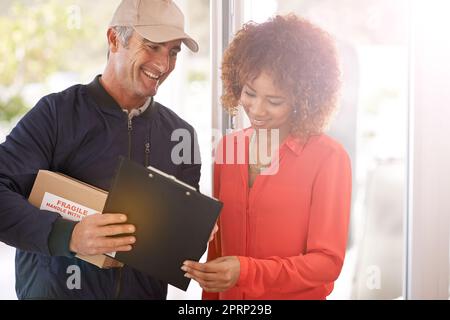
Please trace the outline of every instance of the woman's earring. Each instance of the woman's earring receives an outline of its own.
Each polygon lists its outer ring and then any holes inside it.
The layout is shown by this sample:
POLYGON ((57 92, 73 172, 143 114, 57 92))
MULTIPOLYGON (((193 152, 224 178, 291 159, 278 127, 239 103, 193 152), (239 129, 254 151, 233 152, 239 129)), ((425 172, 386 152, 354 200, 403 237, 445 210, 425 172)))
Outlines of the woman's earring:
POLYGON ((237 116, 239 111, 240 110, 238 109, 243 107, 240 101, 237 106, 233 107, 230 111, 230 128, 233 130, 235 130, 237 126, 237 116))

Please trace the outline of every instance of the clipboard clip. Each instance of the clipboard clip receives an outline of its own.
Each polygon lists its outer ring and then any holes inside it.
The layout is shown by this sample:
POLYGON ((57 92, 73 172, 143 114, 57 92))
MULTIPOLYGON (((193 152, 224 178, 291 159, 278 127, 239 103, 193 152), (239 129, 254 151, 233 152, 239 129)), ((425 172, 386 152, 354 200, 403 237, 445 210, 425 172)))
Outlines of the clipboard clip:
MULTIPOLYGON (((179 184, 194 191, 198 191, 196 189, 188 184, 176 179, 176 177, 172 175, 170 175, 162 171, 151 166, 148 166, 147 168, 165 177, 170 179, 179 184)), ((152 178, 153 178, 153 174, 151 173, 149 173, 149 177, 152 178)), ((189 196, 192 194, 190 192, 186 192, 186 195, 189 196)))

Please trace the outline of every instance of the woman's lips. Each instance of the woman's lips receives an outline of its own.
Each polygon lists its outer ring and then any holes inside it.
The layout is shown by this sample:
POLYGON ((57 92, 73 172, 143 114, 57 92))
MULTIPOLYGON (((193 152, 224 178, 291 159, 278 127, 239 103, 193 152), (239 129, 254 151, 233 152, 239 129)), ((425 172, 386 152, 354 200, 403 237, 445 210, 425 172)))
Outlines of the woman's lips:
POLYGON ((251 123, 255 126, 259 127, 263 127, 267 122, 267 120, 263 120, 251 119, 251 123))

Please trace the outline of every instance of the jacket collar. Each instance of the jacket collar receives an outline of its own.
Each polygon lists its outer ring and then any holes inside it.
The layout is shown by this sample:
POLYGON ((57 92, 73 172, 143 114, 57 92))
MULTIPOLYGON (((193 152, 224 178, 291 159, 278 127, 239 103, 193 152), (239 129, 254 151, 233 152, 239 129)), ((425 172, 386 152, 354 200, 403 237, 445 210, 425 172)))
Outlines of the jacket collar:
MULTIPOLYGON (((105 89, 102 85, 100 81, 101 75, 97 75, 91 83, 87 85, 87 90, 89 95, 93 98, 95 102, 102 111, 109 114, 123 116, 124 114, 123 110, 120 106, 114 99, 105 89)), ((143 110, 142 115, 147 115, 154 114, 157 107, 152 97, 149 107, 143 110)))

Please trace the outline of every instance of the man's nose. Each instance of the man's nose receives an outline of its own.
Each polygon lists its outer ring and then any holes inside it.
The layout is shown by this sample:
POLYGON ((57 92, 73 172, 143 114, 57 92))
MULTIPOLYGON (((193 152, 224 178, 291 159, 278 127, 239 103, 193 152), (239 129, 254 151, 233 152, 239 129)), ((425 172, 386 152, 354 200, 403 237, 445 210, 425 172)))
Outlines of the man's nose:
POLYGON ((170 62, 169 61, 169 54, 167 53, 161 53, 155 59, 154 64, 155 66, 161 74, 166 73, 169 69, 170 62))

